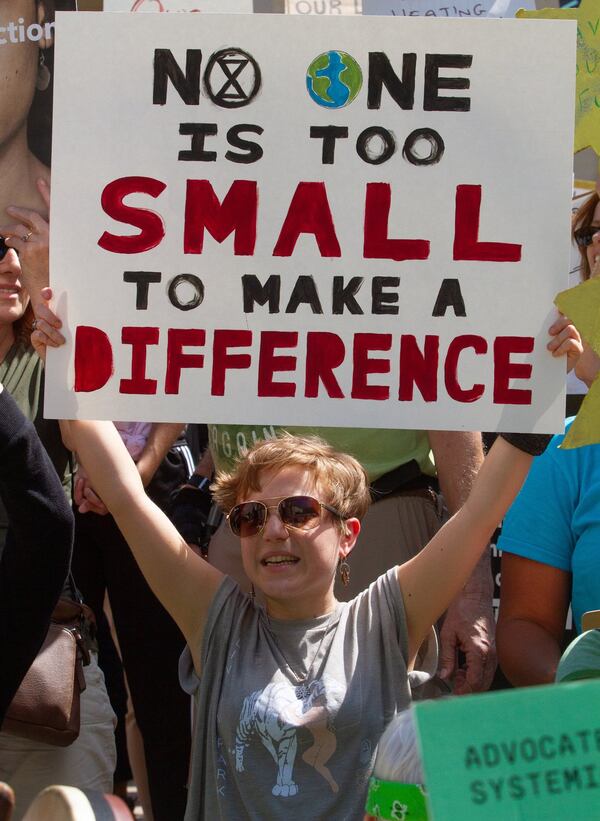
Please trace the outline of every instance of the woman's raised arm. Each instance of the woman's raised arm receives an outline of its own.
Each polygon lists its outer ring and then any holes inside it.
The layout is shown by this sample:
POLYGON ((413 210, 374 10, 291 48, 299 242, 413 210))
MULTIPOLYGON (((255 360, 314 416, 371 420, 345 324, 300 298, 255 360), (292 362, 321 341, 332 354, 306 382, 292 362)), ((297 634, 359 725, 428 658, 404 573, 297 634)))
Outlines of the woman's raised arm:
POLYGON ((152 590, 179 626, 192 650, 195 666, 199 671, 199 659, 197 655, 210 603, 223 578, 222 574, 190 550, 181 536, 165 514, 146 496, 138 471, 114 425, 109 422, 71 421, 62 423, 67 440, 77 453, 93 486, 113 516, 130 547, 141 570, 152 590))
MULTIPOLYGON (((542 452, 550 437, 532 435, 507 434, 498 437, 480 469, 469 496, 463 506, 440 530, 419 554, 396 570, 403 596, 408 628, 410 658, 413 658, 430 628, 459 593, 471 574, 495 530, 499 525, 526 478, 533 455, 542 452)), ((582 343, 578 332, 568 319, 559 314, 549 329, 551 340, 546 347, 553 357, 565 356, 567 369, 571 370, 582 353, 582 343)))
POLYGON ((526 477, 532 457, 499 437, 493 445, 478 474, 469 497, 463 506, 441 529, 417 556, 397 568, 399 582, 404 600, 409 638, 409 651, 412 658, 431 627, 458 594, 472 572, 495 529, 500 523, 526 477))

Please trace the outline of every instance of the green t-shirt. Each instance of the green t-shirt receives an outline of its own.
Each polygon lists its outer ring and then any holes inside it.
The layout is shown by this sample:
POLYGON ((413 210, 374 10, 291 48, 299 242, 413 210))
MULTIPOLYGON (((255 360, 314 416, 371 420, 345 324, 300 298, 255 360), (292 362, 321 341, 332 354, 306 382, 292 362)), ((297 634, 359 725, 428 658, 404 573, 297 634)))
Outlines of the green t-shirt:
POLYGON ((368 473, 369 481, 373 482, 381 476, 414 459, 418 464, 422 473, 435 476, 435 468, 426 431, 358 428, 276 426, 272 425, 221 425, 209 424, 209 441, 217 470, 230 470, 237 458, 244 456, 246 452, 256 441, 274 438, 283 430, 296 435, 315 435, 321 437, 339 451, 351 454, 361 463, 368 473))
MULTIPOLYGON (((0 381, 9 392, 24 415, 35 424, 37 432, 53 463, 60 477, 68 499, 71 499, 71 478, 70 453, 63 445, 58 421, 43 418, 44 365, 32 348, 21 344, 14 344, 9 350, 0 366, 0 381)), ((0 549, 3 547, 8 524, 6 511, 0 499, 0 549)))

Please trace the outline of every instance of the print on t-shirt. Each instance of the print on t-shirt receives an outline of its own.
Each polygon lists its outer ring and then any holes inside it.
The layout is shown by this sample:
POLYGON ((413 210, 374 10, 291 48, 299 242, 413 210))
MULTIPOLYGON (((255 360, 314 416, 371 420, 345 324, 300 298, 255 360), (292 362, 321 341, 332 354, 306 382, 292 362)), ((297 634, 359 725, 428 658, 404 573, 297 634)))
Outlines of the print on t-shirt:
POLYGON ((322 679, 294 686, 287 681, 270 682, 264 689, 255 691, 244 699, 236 732, 235 749, 236 771, 244 772, 244 758, 254 736, 258 736, 276 764, 276 782, 272 788, 273 796, 287 797, 296 795, 299 791, 299 786, 294 780, 293 774, 298 746, 297 731, 303 727, 311 733, 313 742, 302 755, 303 761, 317 771, 327 782, 332 792, 338 793, 339 786, 327 765, 337 748, 337 743, 333 720, 344 698, 344 688, 330 676, 324 675, 322 679))

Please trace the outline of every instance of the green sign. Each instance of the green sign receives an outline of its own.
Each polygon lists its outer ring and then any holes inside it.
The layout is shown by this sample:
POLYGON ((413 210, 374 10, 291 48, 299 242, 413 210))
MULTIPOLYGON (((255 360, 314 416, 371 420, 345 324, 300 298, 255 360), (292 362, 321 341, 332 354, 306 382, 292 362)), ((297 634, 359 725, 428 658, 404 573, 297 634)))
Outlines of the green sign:
POLYGON ((416 704, 415 709, 431 818, 435 821, 489 821, 493 819, 527 821, 566 819, 576 821, 600 817, 600 681, 574 683, 522 689, 416 704))

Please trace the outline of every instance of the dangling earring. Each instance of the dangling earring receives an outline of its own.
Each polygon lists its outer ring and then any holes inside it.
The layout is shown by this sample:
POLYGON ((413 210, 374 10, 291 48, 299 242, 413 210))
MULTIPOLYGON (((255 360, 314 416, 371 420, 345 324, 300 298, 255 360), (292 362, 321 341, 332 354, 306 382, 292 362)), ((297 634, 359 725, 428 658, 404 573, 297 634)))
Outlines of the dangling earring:
POLYGON ((345 558, 340 560, 339 565, 339 569, 341 581, 343 586, 348 586, 350 579, 350 567, 345 558))
POLYGON ((44 52, 40 48, 39 57, 38 72, 36 82, 36 87, 39 91, 43 91, 47 90, 50 84, 51 76, 50 72, 45 62, 44 52))

